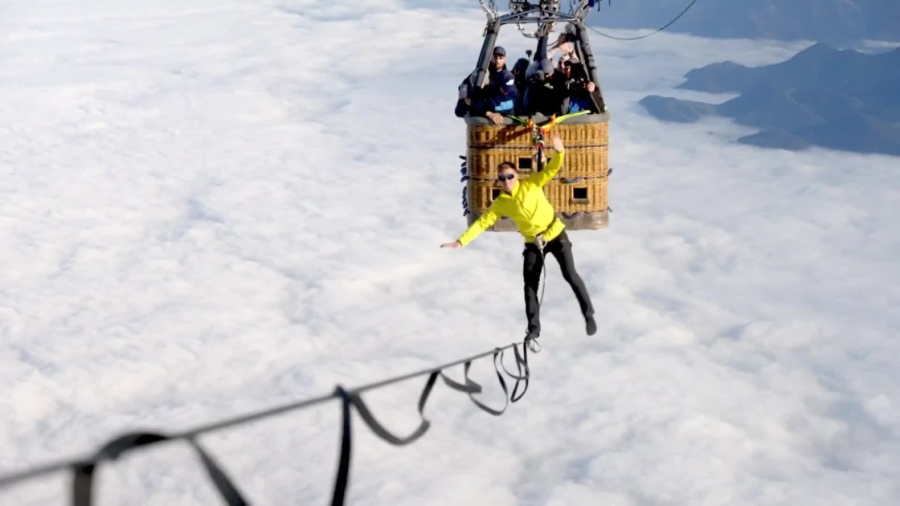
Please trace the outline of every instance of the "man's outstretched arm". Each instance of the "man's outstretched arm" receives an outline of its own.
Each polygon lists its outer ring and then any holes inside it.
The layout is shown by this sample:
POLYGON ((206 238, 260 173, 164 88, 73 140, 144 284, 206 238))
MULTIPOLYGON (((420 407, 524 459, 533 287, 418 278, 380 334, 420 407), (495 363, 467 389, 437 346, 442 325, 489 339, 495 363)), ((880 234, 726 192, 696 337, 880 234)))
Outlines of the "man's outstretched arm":
POLYGON ((443 244, 441 247, 459 247, 466 246, 480 234, 492 226, 499 217, 494 208, 494 203, 488 210, 472 223, 464 233, 460 236, 458 240, 452 243, 443 244))
POLYGON ((564 146, 558 134, 554 134, 552 138, 553 147, 558 152, 540 172, 536 172, 529 176, 528 181, 542 187, 556 175, 560 169, 565 156, 564 146))

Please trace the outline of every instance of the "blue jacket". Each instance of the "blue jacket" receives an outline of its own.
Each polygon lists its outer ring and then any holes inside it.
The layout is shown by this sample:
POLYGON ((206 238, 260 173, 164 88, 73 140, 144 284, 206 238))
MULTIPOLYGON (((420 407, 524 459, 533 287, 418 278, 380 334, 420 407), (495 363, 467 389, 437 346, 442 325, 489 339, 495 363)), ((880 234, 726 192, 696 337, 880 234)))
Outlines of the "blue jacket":
POLYGON ((520 114, 521 109, 518 89, 515 83, 515 79, 513 75, 510 71, 503 69, 492 76, 491 83, 482 90, 482 94, 477 101, 473 103, 472 112, 473 115, 483 115, 487 112, 494 112, 506 115, 513 115, 520 114))

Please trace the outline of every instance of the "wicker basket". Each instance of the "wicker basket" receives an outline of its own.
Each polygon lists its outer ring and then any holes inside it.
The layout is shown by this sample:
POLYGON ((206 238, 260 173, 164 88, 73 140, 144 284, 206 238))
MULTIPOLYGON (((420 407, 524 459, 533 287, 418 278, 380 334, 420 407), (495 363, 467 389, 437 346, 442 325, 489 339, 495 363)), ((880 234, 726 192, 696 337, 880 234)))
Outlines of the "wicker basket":
MULTIPOLYGON (((467 172, 470 177, 481 179, 495 179, 497 175, 497 168, 501 162, 507 161, 513 163, 521 173, 522 177, 528 177, 538 164, 535 159, 536 151, 532 148, 487 149, 479 148, 469 148, 467 156, 467 172)), ((563 166, 556 177, 561 178, 592 177, 605 177, 608 173, 609 168, 608 159, 608 151, 607 147, 585 148, 570 148, 566 147, 566 159, 563 166)), ((548 147, 544 152, 547 162, 556 155, 556 151, 548 147)))
POLYGON ((551 180, 544 188, 550 202, 558 213, 593 212, 607 211, 607 178, 599 178, 580 179, 574 182, 566 182, 566 180, 551 180))
MULTIPOLYGON (((566 154, 564 163, 557 175, 556 178, 599 177, 604 177, 608 175, 608 149, 606 146, 589 148, 583 147, 571 147, 566 146, 565 151, 566 154)), ((553 148, 549 146, 543 151, 548 160, 555 156, 557 152, 553 148)))
POLYGON ((467 125, 467 145, 470 147, 521 147, 528 148, 532 147, 531 130, 525 126, 517 125, 467 125))
POLYGON ((481 214, 487 210, 501 190, 496 180, 492 181, 473 180, 469 179, 468 184, 467 196, 468 208, 471 212, 481 214))
POLYGON ((571 124, 564 122, 555 126, 551 133, 554 131, 558 132, 562 141, 567 147, 590 146, 608 146, 608 122, 591 123, 571 124))
MULTIPOLYGON (((467 157, 468 174, 473 178, 494 179, 497 175, 497 166, 502 162, 507 161, 512 163, 527 175, 537 164, 535 158, 536 151, 531 142, 530 131, 524 127, 516 125, 467 125, 468 142, 467 157)), ((557 177, 573 178, 578 177, 605 177, 608 173, 608 130, 606 122, 568 124, 564 122, 557 125, 553 130, 559 133, 566 148, 566 162, 557 177)), ((546 139, 544 155, 548 160, 556 154, 549 139, 546 139)))
POLYGON ((517 148, 495 148, 491 149, 479 148, 469 148, 467 155, 467 168, 469 177, 483 179, 497 179, 497 168, 501 162, 511 162, 517 167, 524 177, 531 173, 535 164, 535 149, 530 147, 521 147, 517 148))
MULTIPOLYGON (((523 125, 467 125, 467 146, 472 147, 480 147, 491 148, 504 146, 509 147, 532 147, 531 130, 523 125)), ((564 121, 555 126, 550 134, 557 132, 567 148, 604 146, 608 145, 608 122, 584 123, 568 123, 564 121)))

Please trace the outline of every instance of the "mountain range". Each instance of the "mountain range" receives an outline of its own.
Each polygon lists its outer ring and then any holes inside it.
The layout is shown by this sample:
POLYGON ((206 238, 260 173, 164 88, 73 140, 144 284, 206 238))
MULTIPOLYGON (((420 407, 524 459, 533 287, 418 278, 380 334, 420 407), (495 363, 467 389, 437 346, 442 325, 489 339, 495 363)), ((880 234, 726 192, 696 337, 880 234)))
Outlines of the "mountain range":
POLYGON ((676 122, 693 122, 704 116, 714 115, 730 117, 740 124, 760 128, 760 133, 740 138, 739 142, 760 146, 787 149, 802 149, 812 145, 848 151, 900 155, 900 48, 877 54, 869 54, 847 49, 840 50, 823 43, 816 43, 783 62, 759 67, 748 67, 729 61, 712 64, 687 72, 685 81, 676 88, 716 93, 735 92, 741 95, 718 105, 654 95, 647 96, 639 102, 656 118, 676 122))

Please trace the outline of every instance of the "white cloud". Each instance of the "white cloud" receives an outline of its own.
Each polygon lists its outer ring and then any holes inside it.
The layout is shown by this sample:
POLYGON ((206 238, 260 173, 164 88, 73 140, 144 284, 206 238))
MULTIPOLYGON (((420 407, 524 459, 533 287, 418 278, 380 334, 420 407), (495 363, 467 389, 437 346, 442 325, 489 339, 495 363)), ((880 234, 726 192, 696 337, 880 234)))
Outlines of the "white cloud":
MULTIPOLYGON (((200 423, 422 368, 518 340, 524 334, 520 238, 514 234, 485 234, 464 251, 436 248, 463 230, 457 155, 464 153, 464 125, 452 113, 456 85, 476 62, 483 20, 480 10, 408 9, 401 3, 170 2, 139 5, 95 1, 75 7, 58 2, 17 2, 3 22, 0 118, 0 344, 7 351, 0 359, 0 473, 95 448, 124 429, 185 428, 200 423)), ((575 300, 552 261, 544 300, 542 354, 531 357, 534 379, 525 398, 496 419, 439 383, 427 405, 430 433, 407 448, 382 443, 356 418, 349 504, 873 504, 891 504, 900 470, 898 360, 898 252, 896 158, 817 151, 794 153, 737 145, 732 140, 753 130, 713 118, 690 126, 658 123, 635 103, 648 93, 669 93, 689 69, 726 58, 752 65, 779 61, 798 49, 797 45, 705 40, 665 33, 630 44, 593 37, 611 112, 611 229, 573 233, 576 260, 598 310, 599 335, 586 337, 575 300)), ((254 504, 328 503, 339 453, 338 406, 334 403, 204 438, 254 504)), ((212 504, 212 489, 186 445, 164 445, 102 468, 97 497, 101 504, 212 504)), ((376 416, 398 434, 414 429, 421 379, 364 395, 376 416)), ((66 496, 68 481, 59 476, 0 492, 6 504, 56 504, 66 496)), ((485 402, 502 407, 502 395, 489 359, 474 362, 471 376, 486 386, 485 402)), ((517 58, 530 43, 508 28, 499 41, 517 58)))

